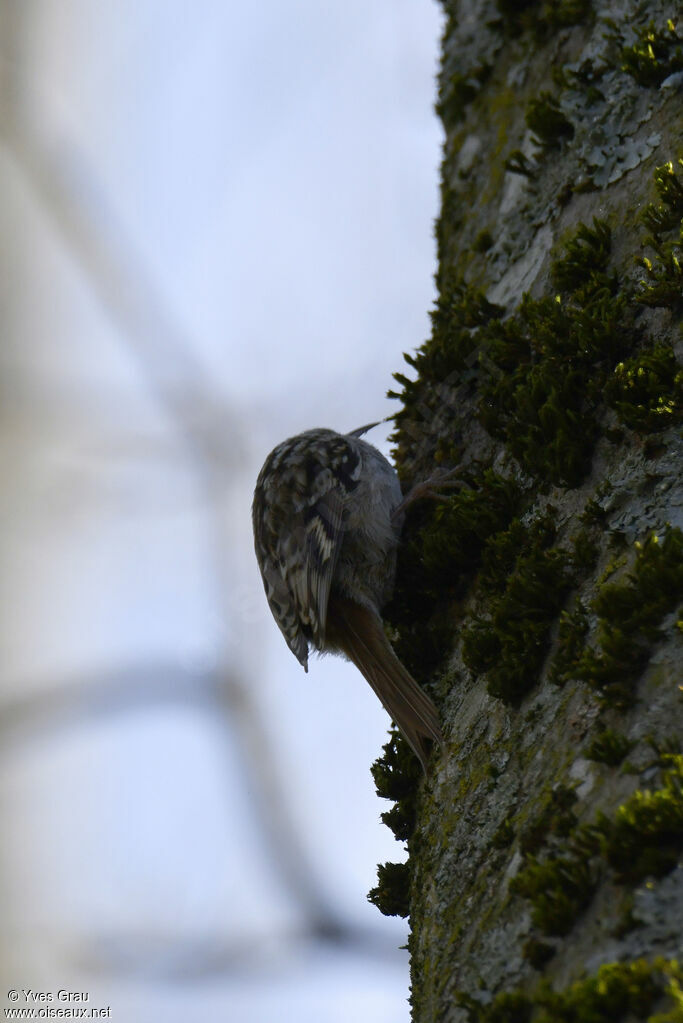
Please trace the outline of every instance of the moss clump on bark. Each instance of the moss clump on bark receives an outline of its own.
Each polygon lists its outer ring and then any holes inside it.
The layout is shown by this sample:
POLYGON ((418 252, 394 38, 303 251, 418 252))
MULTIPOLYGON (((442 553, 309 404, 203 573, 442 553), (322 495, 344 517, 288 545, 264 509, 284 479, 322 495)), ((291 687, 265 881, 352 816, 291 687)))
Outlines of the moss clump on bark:
POLYGON ((567 838, 577 826, 577 819, 573 809, 578 799, 574 790, 560 783, 553 788, 542 803, 540 809, 520 828, 519 839, 519 849, 525 855, 534 855, 551 839, 567 838))
POLYGON ((654 256, 640 256, 636 262, 645 270, 645 277, 641 279, 635 295, 636 301, 647 306, 679 309, 683 303, 683 186, 680 176, 683 160, 679 158, 676 163, 669 161, 656 169, 654 178, 659 204, 649 203, 640 220, 651 231, 644 244, 653 250, 654 256))
POLYGON ((683 1017, 683 996, 681 992, 683 973, 675 961, 658 957, 652 961, 640 959, 629 962, 607 963, 601 966, 595 975, 575 982, 564 990, 558 991, 543 983, 531 995, 521 991, 499 993, 486 1003, 461 992, 457 1003, 467 1010, 469 1023, 622 1023, 625 1019, 661 1023, 677 1023, 683 1017), (656 1017, 651 1015, 665 1000, 667 1005, 656 1017))
POLYGON ((368 900, 372 903, 385 915, 407 917, 410 911, 410 868, 408 863, 387 862, 378 866, 378 884, 368 894, 368 900))
POLYGON ((683 159, 678 158, 674 167, 674 162, 670 161, 656 168, 654 175, 654 184, 660 201, 656 204, 650 202, 641 216, 641 221, 650 231, 654 237, 660 237, 667 232, 677 229, 680 225, 683 218, 683 184, 678 176, 683 168, 683 159))
POLYGON ((546 148, 558 148, 567 139, 571 139, 574 134, 574 127, 559 107, 556 99, 550 93, 544 92, 540 96, 531 98, 528 103, 525 115, 526 124, 536 137, 534 141, 540 146, 546 148))
POLYGON ((559 624, 556 651, 549 672, 549 678, 552 683, 560 686, 565 684, 571 676, 579 657, 584 650, 586 637, 589 631, 589 625, 586 608, 578 599, 572 609, 560 611, 559 624))
MULTIPOLYGON (((408 842, 415 829, 418 805, 419 783, 422 776, 422 768, 417 758, 395 726, 392 726, 389 741, 383 746, 383 755, 372 765, 372 773, 378 796, 394 802, 394 806, 381 814, 382 821, 392 832, 398 841, 408 842)), ((411 869, 409 861, 405 863, 387 863, 378 865, 378 884, 368 894, 368 899, 385 915, 408 916, 410 904, 411 869)))
POLYGON ((482 472, 469 474, 466 478, 467 485, 458 494, 438 505, 428 526, 422 530, 421 539, 423 566, 432 586, 442 594, 444 586, 453 586, 454 580, 469 576, 480 564, 488 549, 487 540, 507 527, 519 509, 523 499, 523 490, 517 482, 487 469, 482 472))
POLYGON ((649 876, 662 876, 674 868, 683 849, 683 755, 667 757, 670 766, 663 772, 661 788, 650 790, 636 791, 616 812, 612 819, 600 813, 597 823, 590 831, 596 836, 600 852, 614 872, 618 883, 637 883, 649 876))
POLYGON ((622 734, 612 729, 601 727, 590 743, 585 754, 587 759, 613 767, 618 767, 634 746, 634 742, 622 734))
POLYGON ((550 936, 564 936, 570 931, 578 917, 590 902, 597 887, 599 877, 587 859, 577 855, 553 853, 542 859, 528 857, 523 868, 510 882, 510 891, 528 898, 532 904, 532 924, 544 934, 550 936))
POLYGON ((649 351, 645 351, 617 365, 605 388, 605 397, 609 406, 613 408, 624 425, 639 433, 649 433, 664 430, 681 421, 683 414, 683 369, 679 366, 672 348, 665 344, 657 344, 649 351))
POLYGON ((394 630, 392 637, 397 653, 420 681, 427 681, 451 647, 457 624, 456 604, 468 590, 485 554, 487 539, 507 526, 524 504, 524 491, 518 482, 487 469, 475 467, 459 476, 460 492, 436 502, 424 502, 421 508, 410 509, 400 553, 395 599, 384 610, 384 619, 394 630))
MULTIPOLYGON (((561 290, 573 294, 581 287, 588 284, 597 274, 604 275, 608 267, 611 251, 611 229, 605 220, 594 217, 592 229, 582 223, 566 244, 564 254, 555 261, 551 269, 551 278, 554 285, 561 290)), ((603 276, 604 283, 613 286, 613 278, 609 280, 603 276)))
POLYGON ((674 609, 683 597, 683 533, 680 529, 668 527, 661 538, 655 533, 637 545, 634 565, 622 581, 603 584, 590 606, 599 618, 595 645, 587 646, 564 674, 580 679, 597 691, 604 705, 627 706, 634 700, 634 686, 648 661, 653 645, 660 636, 659 626, 664 616, 674 609))
POLYGON ((559 843, 557 834, 547 834, 536 853, 526 855, 522 867, 510 882, 509 891, 530 900, 532 908, 532 924, 547 936, 566 936, 591 902, 602 876, 608 869, 617 884, 637 884, 649 876, 663 876, 675 867, 683 847, 683 755, 666 755, 660 787, 647 790, 637 790, 618 808, 613 816, 600 812, 593 824, 568 825, 559 843))
POLYGON ((673 19, 668 19, 664 26, 658 28, 652 20, 647 26, 635 29, 636 40, 628 45, 624 45, 621 51, 621 69, 628 74, 642 87, 658 87, 670 75, 683 69, 683 38, 679 35, 673 19))
POLYGON ((419 762, 395 727, 393 726, 389 741, 384 745, 382 757, 377 759, 371 768, 377 794, 381 798, 391 800, 395 803, 391 810, 382 813, 381 818, 383 822, 394 834, 398 841, 407 841, 413 832, 416 820, 418 783, 422 775, 422 770, 419 762))
POLYGON ((509 34, 516 36, 525 31, 531 31, 537 41, 540 41, 552 32, 560 28, 567 27, 593 20, 593 6, 590 0, 520 0, 496 0, 496 6, 503 19, 503 26, 509 34))
POLYGON ((487 688, 490 694, 513 704, 519 703, 536 682, 548 648, 549 631, 572 583, 567 553, 555 548, 545 550, 537 548, 527 555, 519 557, 500 597, 489 601, 491 616, 474 624, 463 633, 463 661, 475 674, 485 674, 487 688))

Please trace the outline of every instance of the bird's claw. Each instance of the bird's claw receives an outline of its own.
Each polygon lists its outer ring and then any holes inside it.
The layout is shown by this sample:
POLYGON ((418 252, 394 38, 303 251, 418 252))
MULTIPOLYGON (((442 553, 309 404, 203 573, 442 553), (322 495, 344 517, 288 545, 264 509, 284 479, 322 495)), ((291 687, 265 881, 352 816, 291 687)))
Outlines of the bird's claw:
POLYGON ((461 485, 460 481, 456 478, 462 470, 461 466, 449 469, 438 469, 427 479, 414 485, 402 501, 392 513, 392 519, 403 513, 412 504, 416 501, 425 498, 441 501, 446 500, 449 495, 441 493, 434 488, 439 487, 455 488, 461 485))

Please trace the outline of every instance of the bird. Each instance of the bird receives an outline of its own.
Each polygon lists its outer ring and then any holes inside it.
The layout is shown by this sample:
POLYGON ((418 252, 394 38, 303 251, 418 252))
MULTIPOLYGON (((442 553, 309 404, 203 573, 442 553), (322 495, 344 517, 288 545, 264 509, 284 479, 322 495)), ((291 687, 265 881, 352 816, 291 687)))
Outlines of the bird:
POLYGON ((269 453, 257 478, 252 507, 254 547, 270 610, 290 650, 307 672, 309 651, 338 654, 353 662, 367 680, 426 771, 432 743, 440 745, 443 740, 437 709, 396 655, 384 631, 381 612, 394 590, 397 554, 406 505, 396 471, 380 451, 361 437, 372 425, 343 434, 324 428, 309 429, 280 443, 269 453))

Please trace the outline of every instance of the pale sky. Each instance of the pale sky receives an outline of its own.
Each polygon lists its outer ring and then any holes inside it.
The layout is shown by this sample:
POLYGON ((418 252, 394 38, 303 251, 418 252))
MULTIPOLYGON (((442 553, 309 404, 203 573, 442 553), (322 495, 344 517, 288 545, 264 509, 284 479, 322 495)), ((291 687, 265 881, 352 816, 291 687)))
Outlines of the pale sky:
MULTIPOLYGON (((278 783, 311 873, 339 917, 380 941, 381 955, 294 941, 302 914, 264 843, 257 797, 239 760, 240 722, 214 710, 213 695, 90 711, 86 729, 80 717, 11 733, 0 773, 0 802, 16 825, 4 842, 5 987, 75 985, 92 992, 90 1005, 110 1004, 117 1023, 197 1019, 393 1022, 409 1019, 405 922, 385 919, 365 901, 379 862, 404 856, 378 815, 389 806, 376 798, 369 770, 386 736, 387 716, 355 669, 341 661, 313 659, 307 676, 289 652, 268 612, 252 550, 249 506, 256 474, 271 446, 293 433, 319 424, 346 431, 396 410, 385 396, 402 356, 427 338, 432 301, 441 132, 433 112, 441 12, 429 0, 239 5, 219 2, 36 0, 23 8, 11 58, 21 77, 19 133, 0 146, 3 307, 6 313, 3 376, 9 383, 10 428, 3 444, 4 508, 3 690, 9 700, 60 692, 65 681, 98 686, 108 672, 152 664, 161 676, 206 677, 219 665, 242 681, 259 713, 278 783), (191 430, 211 429, 220 449, 210 493, 186 450, 167 395, 178 396, 191 430), (73 227, 80 216, 123 270, 99 290, 99 251, 73 227), (218 949, 244 949, 245 966, 213 971, 205 966, 218 949), (76 210, 64 218, 58 204, 64 184, 76 210), (210 404, 192 402, 196 381, 207 388, 210 404), (202 967, 184 981, 188 959, 202 967)), ((387 450, 385 426, 370 438, 387 450)))

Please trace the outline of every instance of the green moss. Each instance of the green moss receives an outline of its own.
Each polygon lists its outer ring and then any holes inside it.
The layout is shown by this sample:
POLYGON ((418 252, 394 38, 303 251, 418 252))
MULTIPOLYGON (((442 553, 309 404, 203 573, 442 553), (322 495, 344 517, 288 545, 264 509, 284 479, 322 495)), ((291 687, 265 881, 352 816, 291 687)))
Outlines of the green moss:
POLYGON ((637 38, 635 43, 623 47, 621 53, 621 69, 631 76, 642 87, 658 87, 667 76, 683 69, 683 40, 677 33, 675 23, 669 19, 665 26, 659 30, 652 21, 645 27, 636 29, 637 38))
POLYGON ((552 853, 542 860, 532 856, 527 857, 524 865, 510 883, 510 891, 528 898, 532 905, 531 922, 547 936, 564 936, 569 932, 577 919, 591 901, 598 882, 597 876, 586 859, 569 854, 563 855, 552 853))
POLYGON ((596 825, 589 829, 592 837, 596 838, 601 852, 615 873, 619 883, 637 883, 649 876, 660 876, 669 872, 676 866, 683 847, 683 755, 669 757, 669 768, 663 772, 662 786, 654 790, 636 791, 616 812, 613 819, 600 814, 596 825))
POLYGON ((679 307, 683 299, 683 230, 682 228, 676 240, 652 242, 657 254, 652 258, 645 256, 639 257, 637 262, 645 271, 646 276, 640 280, 635 296, 636 300, 642 304, 654 307, 679 307))
MULTIPOLYGON (((607 222, 596 219, 591 226, 580 225, 551 266, 551 279, 565 297, 524 298, 508 318, 479 291, 463 283, 450 268, 458 254, 440 251, 439 298, 432 316, 432 337, 405 360, 417 373, 417 379, 395 374, 403 390, 388 393, 402 402, 395 436, 398 462, 424 435, 424 427, 438 412, 441 438, 447 436, 451 419, 453 439, 463 435, 463 410, 476 396, 479 420, 493 438, 501 440, 526 472, 544 482, 572 487, 579 485, 589 468, 605 399, 617 403, 627 419, 635 392, 632 384, 646 380, 649 395, 662 377, 678 392, 679 382, 671 381, 660 357, 639 376, 630 376, 626 357, 638 339, 634 327, 637 304, 677 305, 683 290, 681 243, 662 234, 680 222, 683 209, 683 187, 671 161, 655 169, 655 182, 659 203, 648 205, 643 218, 652 234, 646 243, 655 248, 654 258, 642 257, 646 275, 635 294, 609 270, 611 237, 607 222), (614 372, 617 362, 625 367, 614 372)), ((650 404, 644 411, 649 424, 657 426, 668 417, 666 396, 662 404, 650 404)), ((452 240, 456 226, 448 214, 445 195, 441 223, 447 237, 452 240)), ((533 172, 524 160, 511 170, 533 172)))
POLYGON ((476 71, 468 74, 456 73, 444 78, 442 74, 439 90, 439 96, 436 106, 436 113, 447 128, 465 119, 467 107, 480 91, 481 83, 477 80, 476 71))
POLYGON ((598 542, 593 537, 588 529, 582 529, 571 538, 572 547, 571 550, 571 559, 573 564, 579 572, 586 573, 590 571, 595 565, 598 559, 600 551, 598 542))
POLYGON ((586 526, 590 527, 594 526, 601 527, 604 525, 606 517, 606 511, 596 498, 590 498, 587 502, 583 511, 579 518, 586 526))
POLYGON ((488 469, 464 477, 467 487, 451 498, 438 505, 431 521, 421 534, 421 555, 425 570, 434 586, 439 590, 445 585, 452 584, 454 579, 477 568, 483 557, 486 541, 506 527, 519 509, 522 498, 522 491, 519 484, 488 469))
POLYGON ((643 959, 603 964, 594 975, 576 981, 563 990, 555 992, 547 981, 542 981, 534 993, 517 990, 497 994, 486 1003, 460 992, 456 1003, 466 1008, 470 1023, 598 1023, 623 1023, 627 1020, 648 1021, 652 1023, 680 1023, 683 1017, 682 972, 677 962, 658 957, 651 961, 643 959), (651 1015, 665 997, 668 1003, 663 1014, 651 1015))
MULTIPOLYGON (((505 529, 500 530, 489 537, 484 545, 481 561, 480 582, 485 589, 495 592, 503 590, 509 577, 520 554, 530 549, 530 531, 528 526, 522 524, 519 518, 514 518, 505 529)), ((553 532, 550 543, 555 538, 553 532)))
POLYGON ((510 818, 505 818, 498 826, 491 840, 491 846, 496 849, 504 849, 510 846, 514 838, 514 827, 510 818))
POLYGON ((508 35, 516 36, 525 31, 530 30, 536 32, 537 28, 540 10, 540 0, 500 0, 496 0, 496 6, 502 18, 502 26, 508 35))
POLYGON ((504 164, 504 167, 506 171, 524 176, 528 178, 533 178, 536 172, 535 168, 526 156, 521 150, 517 149, 510 153, 504 164))
POLYGON ((504 18, 511 19, 523 11, 527 11, 531 10, 539 5, 539 0, 496 0, 496 7, 499 12, 504 18))
POLYGON ((535 853, 526 855, 521 869, 510 883, 510 891, 531 900, 532 922, 544 935, 565 936, 591 901, 605 864, 614 871, 618 883, 638 883, 649 875, 661 876, 675 867, 683 847, 683 755, 670 755, 665 758, 666 767, 660 787, 651 791, 637 791, 620 806, 612 818, 600 812, 594 824, 577 826, 574 816, 565 815, 563 829, 539 834, 532 844, 535 853))
POLYGON ((520 557, 501 597, 491 600, 492 613, 490 618, 476 623, 463 634, 463 660, 477 674, 486 673, 488 693, 510 703, 518 703, 535 684, 547 651, 550 629, 572 581, 567 569, 567 555, 558 549, 538 550, 525 557, 520 557))
MULTIPOLYGON (((456 612, 448 605, 435 604, 429 600, 425 600, 419 614, 411 620, 403 620, 393 634, 392 643, 399 657, 417 680, 424 684, 432 677, 451 650, 457 625, 456 612)), ((414 599, 419 606, 419 593, 402 605, 404 609, 414 599)), ((396 613, 397 601, 392 606, 392 613, 396 613)))
POLYGON ((485 674, 489 693, 508 702, 517 704, 535 684, 547 650, 552 623, 573 581, 571 558, 566 552, 551 546, 555 536, 554 510, 549 507, 526 525, 515 517, 506 529, 492 534, 483 545, 479 583, 480 592, 485 595, 489 614, 486 618, 474 618, 471 625, 463 631, 462 653, 465 664, 476 674, 485 674))
POLYGON ((494 245, 494 239, 491 233, 488 229, 484 229, 479 232, 473 244, 474 251, 482 253, 486 252, 494 245))
POLYGON ((575 677, 584 681, 599 692, 604 702, 627 706, 633 700, 633 688, 649 658, 652 646, 660 636, 659 624, 664 616, 676 607, 683 596, 683 531, 668 526, 662 539, 653 533, 642 545, 638 543, 634 566, 623 581, 603 584, 591 605, 598 616, 597 646, 585 648, 571 668, 575 677))
POLYGON ((500 656, 501 651, 500 642, 493 629, 488 623, 478 622, 466 630, 464 634, 462 651, 464 663, 476 674, 483 674, 496 663, 500 656))
POLYGON ((396 805, 389 811, 382 813, 381 818, 399 841, 406 841, 414 831, 417 808, 417 797, 419 782, 422 775, 420 764, 397 729, 393 727, 388 741, 383 747, 383 755, 374 762, 371 771, 375 784, 377 795, 381 798, 394 801, 396 805))
POLYGON ((653 754, 652 759, 648 762, 647 767, 656 767, 662 769, 667 768, 673 759, 683 752, 683 737, 679 734, 661 736, 647 735, 646 742, 653 754))
POLYGON ((617 919, 611 930, 611 934, 618 939, 622 939, 627 935, 642 926, 642 922, 637 919, 634 913, 635 900, 633 892, 626 889, 622 890, 617 919))
POLYGON ((558 783, 546 797, 539 811, 527 821, 520 831, 519 844, 520 851, 525 855, 533 855, 539 852, 550 838, 567 838, 577 826, 577 819, 573 811, 577 798, 575 791, 571 788, 558 783))
MULTIPOLYGON (((395 805, 389 810, 381 814, 381 819, 399 841, 407 841, 413 833, 416 821, 418 792, 422 771, 419 761, 395 726, 392 726, 389 740, 383 747, 383 755, 375 761, 371 769, 376 788, 377 795, 381 798, 394 801, 395 805)), ((368 899, 385 915, 408 916, 410 899, 410 869, 408 863, 387 863, 378 866, 378 885, 368 893, 368 899)))
POLYGON ((534 1023, 618 1023, 626 1019, 646 1019, 666 993, 672 995, 674 981, 680 980, 680 971, 676 963, 659 958, 652 962, 642 959, 627 963, 612 963, 601 966, 595 976, 576 982, 562 992, 555 992, 546 984, 541 986, 537 1000, 542 1008, 534 1023))
MULTIPOLYGON (((451 409, 457 424, 463 399, 478 391, 480 422, 494 438, 502 440, 526 472, 545 482, 576 487, 588 471, 605 397, 624 406, 629 403, 615 391, 614 365, 623 361, 635 341, 633 297, 609 270, 611 236, 607 222, 596 219, 591 226, 580 225, 551 267, 551 278, 566 297, 524 298, 515 312, 504 320, 501 310, 488 302, 482 294, 440 272, 441 295, 433 314, 432 337, 407 361, 419 373, 417 382, 397 373, 404 392, 389 392, 404 402, 397 420, 400 440, 412 443, 413 423, 425 422, 438 410, 441 417, 451 409)), ((656 236, 649 243, 661 249, 655 260, 645 260, 649 280, 643 282, 636 296, 639 303, 677 303, 683 287, 678 243, 656 236)), ((667 225, 680 208, 679 183, 672 164, 665 164, 654 173, 660 205, 649 207, 649 227, 667 225)), ((650 422, 654 422, 656 407, 669 408, 665 404, 651 407, 650 422)), ((656 377, 667 367, 657 367, 649 376, 656 377)))
POLYGON ((384 618, 395 630, 392 639, 398 654, 419 680, 426 680, 448 650, 457 626, 458 609, 446 600, 458 601, 465 593, 481 561, 486 540, 506 526, 518 511, 523 500, 523 492, 519 484, 486 468, 475 467, 469 472, 461 474, 462 491, 436 505, 425 501, 421 508, 410 512, 399 554, 396 595, 384 611, 384 618))
POLYGON ((504 20, 503 25, 509 33, 514 36, 528 30, 538 42, 546 37, 552 31, 577 24, 592 21, 593 13, 591 0, 520 0, 497 0, 496 5, 504 20))
POLYGON ((654 251, 654 256, 639 256, 636 261, 645 271, 645 277, 641 279, 635 295, 636 301, 649 306, 678 307, 683 300, 683 184, 678 176, 683 165, 683 160, 679 159, 674 168, 674 162, 670 161, 656 168, 654 178, 655 187, 660 201, 656 204, 650 202, 640 218, 650 232, 644 243, 654 251), (665 237, 673 231, 674 237, 665 237))
POLYGON ((602 727, 590 742, 585 754, 587 759, 614 767, 618 766, 633 747, 635 743, 622 734, 607 728, 602 727))
POLYGON ((541 92, 538 97, 532 97, 528 102, 525 113, 525 121, 528 127, 535 135, 534 141, 539 145, 545 148, 557 148, 567 139, 573 138, 575 128, 561 110, 555 98, 549 92, 541 92))
POLYGON ((550 27, 555 28, 567 27, 579 24, 592 23, 594 15, 592 0, 549 0, 543 5, 544 15, 550 27))
POLYGON ((600 588, 622 568, 626 566, 631 550, 631 545, 625 545, 622 531, 615 530, 610 532, 609 542, 611 547, 622 548, 626 546, 626 550, 616 554, 609 561, 601 573, 597 581, 599 589, 600 588))
POLYGON ((418 380, 413 380, 400 373, 392 374, 403 389, 399 392, 389 390, 388 397, 402 401, 402 408, 395 420, 399 426, 415 415, 422 420, 427 418, 432 408, 441 407, 444 401, 444 390, 425 395, 424 385, 436 384, 456 386, 477 361, 469 358, 478 344, 476 329, 502 313, 501 308, 489 302, 480 290, 465 287, 458 279, 449 278, 441 282, 441 293, 431 314, 432 336, 412 355, 404 352, 404 359, 418 374, 418 380))
POLYGON ((481 561, 481 569, 479 578, 482 588, 489 591, 502 593, 519 557, 551 546, 556 536, 556 509, 549 505, 530 522, 525 524, 518 518, 514 518, 505 529, 491 535, 484 545, 481 561))
MULTIPOLYGON (((392 832, 398 841, 409 842, 409 852, 414 852, 414 832, 417 818, 420 784, 423 774, 419 761, 396 726, 392 725, 388 741, 383 747, 383 755, 374 762, 371 770, 375 784, 377 795, 381 798, 394 801, 395 806, 381 814, 381 820, 392 832)), ((368 899, 385 915, 409 916, 410 902, 411 863, 410 858, 407 863, 388 862, 378 866, 378 884, 368 894, 368 899)))
MULTIPOLYGON (((656 258, 643 257, 648 279, 642 281, 636 295, 609 270, 611 235, 606 221, 595 219, 591 227, 581 224, 551 266, 551 279, 562 294, 532 299, 526 294, 513 314, 504 319, 503 310, 489 302, 481 291, 466 285, 445 268, 444 253, 438 277, 440 296, 432 315, 432 336, 414 354, 403 356, 417 374, 417 380, 398 372, 395 378, 403 390, 388 392, 403 403, 395 419, 398 462, 424 433, 424 427, 438 412, 441 436, 447 436, 450 418, 453 438, 463 435, 463 410, 476 395, 479 421, 494 439, 501 440, 527 473, 546 483, 577 487, 588 472, 606 398, 620 409, 627 421, 642 417, 640 411, 630 415, 629 405, 638 405, 635 383, 647 385, 648 398, 663 383, 670 391, 654 394, 664 402, 644 407, 648 424, 657 426, 667 418, 673 388, 677 397, 680 385, 675 376, 672 381, 659 349, 632 368, 626 359, 637 338, 634 326, 636 303, 673 305, 681 301, 683 285, 680 243, 654 233, 647 243, 655 248, 656 258)), ((645 218, 651 231, 663 230, 680 217, 683 190, 671 162, 656 169, 655 182, 660 203, 647 208, 645 218)), ((527 163, 511 169, 530 174, 527 163)), ((449 238, 456 228, 448 221, 449 238)))
POLYGON ((598 274, 604 274, 609 263, 611 248, 611 230, 606 221, 594 217, 592 229, 582 224, 566 244, 564 254, 553 263, 551 270, 551 278, 555 286, 561 290, 571 293, 575 292, 598 274))
POLYGON ((585 647, 585 639, 589 629, 588 619, 586 609, 581 601, 577 600, 572 610, 564 610, 560 612, 558 636, 556 650, 549 673, 549 680, 556 685, 563 685, 571 678, 576 666, 577 662, 585 647))
POLYGON ((408 917, 410 910, 410 885, 411 875, 409 863, 388 863, 378 865, 378 885, 368 893, 368 900, 379 909, 382 915, 408 917))
POLYGON ((597 876, 586 857, 568 841, 577 828, 577 819, 573 810, 577 797, 574 790, 559 784, 549 794, 540 811, 521 828, 519 838, 519 847, 524 857, 523 865, 510 884, 510 891, 528 898, 532 905, 532 922, 544 935, 564 936, 590 901, 597 884, 597 876))
POLYGON ((625 296, 616 296, 594 276, 592 285, 566 301, 548 298, 533 300, 525 295, 517 312, 505 321, 491 320, 484 334, 487 342, 480 357, 483 374, 479 415, 482 423, 493 436, 501 438, 526 471, 546 481, 571 486, 578 485, 588 469, 598 428, 597 416, 603 379, 628 342, 628 330, 625 324, 625 296))
POLYGON ((427 681, 450 647, 454 626, 448 606, 438 602, 438 594, 424 570, 422 555, 421 529, 433 514, 433 509, 426 501, 409 508, 398 553, 397 577, 394 597, 382 612, 385 623, 393 629, 390 638, 398 656, 419 681, 427 681))
POLYGON ((528 1023, 531 1017, 532 1005, 528 997, 521 992, 500 993, 493 1000, 487 1004, 482 1003, 463 992, 457 992, 456 997, 456 1004, 467 1011, 469 1023, 528 1023))
POLYGON ((383 611, 384 620, 395 629, 391 639, 399 656, 420 681, 426 681, 450 648, 458 623, 458 610, 449 601, 457 602, 465 594, 480 563, 487 538, 503 529, 518 511, 523 500, 523 492, 519 484, 486 468, 474 468, 470 473, 461 473, 462 491, 439 503, 423 502, 420 508, 410 509, 399 551, 397 581, 394 599, 383 611))
POLYGON ((655 187, 660 201, 657 205, 650 202, 641 216, 641 220, 655 238, 660 236, 679 227, 683 218, 683 185, 675 172, 683 169, 683 159, 678 159, 675 168, 672 160, 655 169, 654 178, 655 187))
POLYGON ((522 956, 535 970, 541 970, 545 965, 555 954, 555 948, 551 945, 535 937, 531 937, 525 943, 522 950, 522 956))
MULTIPOLYGON (((449 185, 448 181, 444 178, 441 183, 440 189, 441 205, 440 215, 435 224, 435 233, 439 263, 444 266, 448 259, 452 239, 463 223, 464 212, 460 195, 449 185)), ((440 288, 443 294, 446 289, 440 288)))
POLYGON ((453 71, 449 55, 448 41, 457 26, 458 20, 458 12, 450 3, 444 3, 446 18, 441 46, 442 60, 441 69, 438 78, 438 96, 435 108, 447 131, 465 118, 467 108, 478 93, 491 72, 491 65, 484 63, 453 71))
POLYGON ((570 677, 582 680, 600 693, 603 702, 625 707, 633 700, 633 687, 649 658, 651 647, 659 637, 659 622, 683 597, 683 535, 679 529, 667 527, 661 540, 654 534, 641 545, 637 544, 634 567, 623 580, 615 583, 606 582, 622 562, 622 557, 604 572, 598 593, 590 605, 598 617, 595 646, 587 647, 588 619, 586 608, 579 601, 573 610, 561 612, 557 650, 550 672, 550 678, 556 684, 564 684, 570 677))
POLYGON ((666 429, 680 421, 683 414, 683 369, 677 361, 673 351, 668 345, 658 344, 653 348, 617 365, 605 388, 604 394, 607 402, 617 413, 621 422, 629 428, 640 433, 646 433, 666 429))

